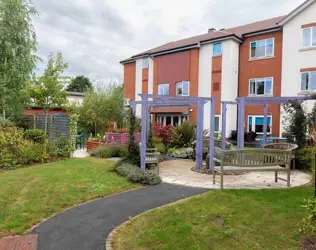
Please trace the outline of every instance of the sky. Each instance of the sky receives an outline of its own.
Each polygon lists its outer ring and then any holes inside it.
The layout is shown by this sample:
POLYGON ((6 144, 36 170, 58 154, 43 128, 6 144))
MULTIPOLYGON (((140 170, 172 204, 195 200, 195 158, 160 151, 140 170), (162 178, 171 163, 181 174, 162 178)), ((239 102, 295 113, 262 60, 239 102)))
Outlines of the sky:
POLYGON ((287 14, 304 1, 302 0, 177 0, 161 0, 157 1, 149 0, 33 0, 34 5, 41 14, 33 18, 33 23, 36 29, 38 45, 38 56, 44 60, 38 67, 38 73, 42 72, 47 58, 50 53, 63 52, 64 60, 70 65, 65 74, 70 76, 85 75, 95 82, 107 82, 111 80, 123 82, 123 66, 118 62, 133 55, 166 43, 188 37, 207 33, 208 28, 228 28, 287 14))

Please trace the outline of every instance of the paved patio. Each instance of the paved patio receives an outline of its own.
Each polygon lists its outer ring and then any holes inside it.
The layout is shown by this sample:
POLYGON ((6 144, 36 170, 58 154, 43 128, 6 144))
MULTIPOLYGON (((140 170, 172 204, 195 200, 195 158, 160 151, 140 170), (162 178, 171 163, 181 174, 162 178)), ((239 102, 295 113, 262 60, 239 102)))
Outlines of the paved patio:
MULTIPOLYGON (((220 189, 219 181, 221 176, 216 176, 216 184, 213 186, 212 175, 202 174, 191 171, 191 169, 194 165, 193 160, 171 160, 160 163, 160 175, 162 178, 163 182, 174 184, 178 184, 187 186, 208 188, 213 189, 220 189)), ((274 172, 253 172, 240 175, 228 175, 224 176, 224 189, 258 189, 281 188, 287 188, 286 182, 279 180, 276 184, 274 181, 274 172)), ((311 176, 307 173, 296 170, 291 171, 291 188, 308 184, 311 180, 311 176)), ((286 178, 286 173, 279 172, 279 177, 286 178)))

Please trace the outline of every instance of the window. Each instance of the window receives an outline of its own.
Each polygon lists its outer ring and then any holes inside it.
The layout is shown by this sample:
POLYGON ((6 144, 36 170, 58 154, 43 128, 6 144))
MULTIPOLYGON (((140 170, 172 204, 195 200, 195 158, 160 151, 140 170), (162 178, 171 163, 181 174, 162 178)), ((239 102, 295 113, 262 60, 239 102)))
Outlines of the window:
POLYGON ((159 84, 158 87, 158 95, 169 95, 169 84, 159 84))
POLYGON ((184 122, 185 121, 189 120, 189 116, 187 115, 158 115, 156 121, 159 123, 163 124, 165 126, 169 125, 176 126, 184 122))
POLYGON ((190 82, 188 81, 180 81, 182 82, 177 82, 176 87, 176 95, 179 96, 189 96, 189 88, 190 82))
POLYGON ((310 72, 302 72, 301 75, 301 90, 304 91, 316 91, 316 71, 312 71, 310 72))
MULTIPOLYGON (((259 133, 263 133, 264 121, 264 117, 262 116, 248 116, 248 132, 255 132, 261 134, 259 133)), ((270 116, 268 116, 267 123, 267 133, 271 134, 272 121, 272 117, 270 116)))
POLYGON ((143 58, 142 64, 142 68, 144 69, 149 67, 149 58, 147 57, 148 58, 143 58))
POLYGON ((273 93, 273 77, 267 77, 265 78, 250 79, 249 82, 249 94, 250 96, 259 95, 272 95, 273 93))
POLYGON ((219 126, 219 120, 220 120, 219 116, 215 116, 215 125, 214 130, 215 132, 219 132, 220 131, 219 126))
POLYGON ((316 46, 316 26, 312 27, 304 28, 303 31, 303 41, 302 46, 303 48, 314 47, 316 46))
POLYGON ((252 42, 250 44, 250 59, 259 58, 269 57, 274 55, 274 38, 270 38, 270 39, 261 40, 252 42))
POLYGON ((218 56, 222 55, 222 43, 217 43, 213 45, 213 58, 214 56, 218 56))

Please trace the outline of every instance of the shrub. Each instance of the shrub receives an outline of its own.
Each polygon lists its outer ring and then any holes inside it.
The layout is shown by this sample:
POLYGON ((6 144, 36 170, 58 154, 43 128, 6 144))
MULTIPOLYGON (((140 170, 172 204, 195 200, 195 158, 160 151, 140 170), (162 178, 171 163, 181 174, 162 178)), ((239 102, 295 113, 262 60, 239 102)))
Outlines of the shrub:
POLYGON ((128 152, 127 153, 127 149, 125 145, 107 145, 98 148, 89 154, 92 156, 102 158, 121 157, 125 157, 128 152))
POLYGON ((118 165, 116 168, 116 172, 120 175, 126 177, 127 177, 129 173, 131 173, 135 168, 139 168, 137 167, 127 163, 123 163, 122 165, 118 165))
POLYGON ((161 183, 162 181, 161 177, 158 174, 146 171, 145 173, 144 171, 142 183, 144 185, 157 185, 161 183))
POLYGON ((24 147, 21 150, 21 161, 20 163, 25 165, 28 164, 38 163, 42 163, 44 159, 44 145, 42 144, 25 141, 24 147))
POLYGON ((305 204, 302 206, 306 209, 308 213, 307 217, 303 219, 301 229, 300 227, 300 231, 302 234, 312 236, 316 234, 316 199, 307 199, 309 200, 305 200, 305 204))
POLYGON ((13 122, 11 122, 11 121, 0 116, 0 127, 10 127, 14 126, 13 122))
POLYGON ((159 138, 164 145, 165 148, 165 152, 167 152, 169 145, 171 141, 172 131, 172 127, 171 125, 167 126, 162 125, 164 124, 156 123, 154 126, 154 135, 159 138))
POLYGON ((190 147, 195 137, 195 131, 196 123, 193 121, 186 121, 181 124, 173 128, 172 127, 171 141, 171 145, 174 147, 190 147))
POLYGON ((127 176, 127 180, 128 180, 132 182, 138 183, 142 183, 144 179, 144 173, 141 169, 137 168, 138 169, 133 169, 127 176))
POLYGON ((53 157, 63 157, 67 158, 70 157, 71 149, 70 143, 69 142, 67 137, 59 135, 55 139, 50 146, 49 151, 49 155, 53 157))
POLYGON ((303 149, 299 149, 296 154, 296 168, 303 170, 307 170, 310 171, 313 169, 314 157, 315 157, 313 151, 314 153, 314 148, 301 148, 303 149))
POLYGON ((140 166, 140 151, 138 143, 135 140, 136 121, 136 118, 132 110, 133 109, 130 109, 129 114, 129 134, 128 149, 128 153, 126 156, 126 161, 134 165, 140 166))
POLYGON ((47 138, 47 137, 44 131, 40 129, 29 129, 24 132, 24 138, 27 140, 34 141, 32 142, 39 143, 44 143, 47 138))
POLYGON ((182 159, 192 158, 193 154, 193 148, 184 148, 178 149, 172 148, 174 149, 169 149, 168 151, 168 155, 175 158, 184 158, 182 159))

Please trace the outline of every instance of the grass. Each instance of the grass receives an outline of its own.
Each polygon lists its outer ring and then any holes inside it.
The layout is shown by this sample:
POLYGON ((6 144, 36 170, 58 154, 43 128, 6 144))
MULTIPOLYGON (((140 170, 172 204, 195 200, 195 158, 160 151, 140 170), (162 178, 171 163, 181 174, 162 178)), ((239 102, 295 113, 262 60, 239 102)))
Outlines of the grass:
POLYGON ((188 250, 221 249, 296 249, 300 236, 298 232, 302 218, 307 214, 301 206, 304 199, 313 197, 313 190, 310 186, 285 190, 240 190, 212 191, 197 197, 145 213, 132 220, 117 233, 114 240, 114 249, 184 249, 188 250))
POLYGON ((72 159, 20 169, 4 172, 0 172, 0 237, 10 235, 21 234, 34 225, 38 223, 43 219, 74 205, 79 204, 92 199, 113 194, 137 187, 138 185, 126 181, 125 178, 119 176, 114 172, 115 162, 97 158, 86 158, 84 159, 72 159))

